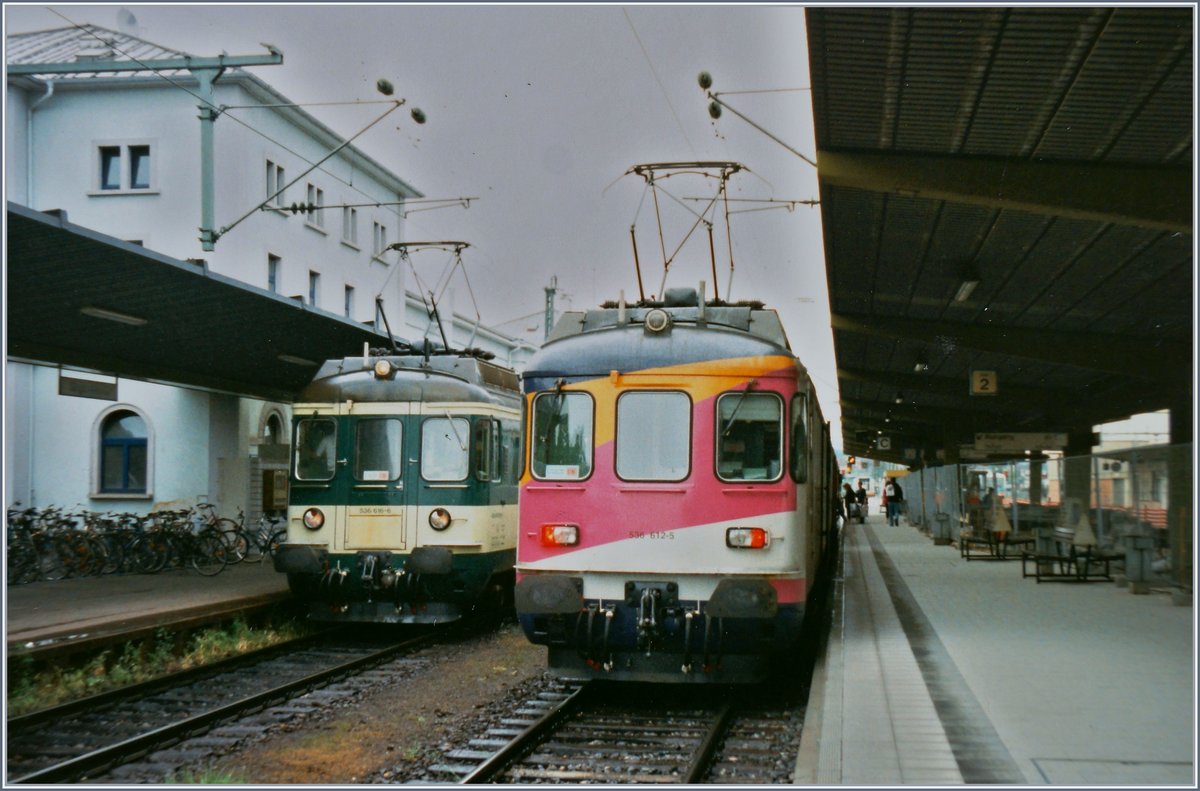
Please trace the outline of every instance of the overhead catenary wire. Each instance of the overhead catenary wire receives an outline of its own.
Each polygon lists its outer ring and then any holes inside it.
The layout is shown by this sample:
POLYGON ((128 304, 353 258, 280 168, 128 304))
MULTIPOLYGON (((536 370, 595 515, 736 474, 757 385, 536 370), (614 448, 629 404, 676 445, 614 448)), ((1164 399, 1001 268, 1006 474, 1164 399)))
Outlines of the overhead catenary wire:
POLYGON ((663 96, 665 102, 688 147, 695 156, 695 148, 687 134, 683 124, 671 101, 663 83, 658 74, 650 57, 649 53, 636 29, 627 9, 623 7, 622 11, 633 35, 663 96))

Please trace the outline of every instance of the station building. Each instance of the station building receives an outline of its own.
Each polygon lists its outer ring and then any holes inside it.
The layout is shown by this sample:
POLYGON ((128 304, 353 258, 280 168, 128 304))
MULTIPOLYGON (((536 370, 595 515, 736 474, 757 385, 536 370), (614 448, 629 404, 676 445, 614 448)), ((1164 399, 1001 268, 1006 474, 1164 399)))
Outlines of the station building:
MULTIPOLYGON (((5 187, 8 201, 197 266, 267 293, 302 301, 307 308, 349 319, 406 341, 439 336, 392 243, 405 240, 405 203, 423 197, 418 190, 245 68, 178 68, 190 56, 117 31, 87 25, 7 36, 5 187), (202 154, 205 79, 211 80, 212 156, 202 154), (48 73, 13 73, 13 66, 44 65, 48 73), (206 224, 220 236, 207 245, 202 239, 206 224)), ((5 505, 143 513, 162 506, 213 502, 222 516, 242 510, 251 518, 278 507, 288 458, 290 405, 222 391, 114 376, 100 362, 90 371, 18 358, 5 360, 5 505)), ((519 368, 534 346, 479 325, 478 317, 457 313, 452 291, 440 309, 451 346, 471 345, 494 353, 498 362, 519 368)), ((95 294, 91 321, 137 321, 104 308, 104 294, 95 294)), ((272 50, 255 57, 227 59, 256 66, 282 62, 282 54, 272 50)), ((196 61, 225 63, 226 55, 196 61)), ((196 315, 198 328, 212 319, 196 315)))

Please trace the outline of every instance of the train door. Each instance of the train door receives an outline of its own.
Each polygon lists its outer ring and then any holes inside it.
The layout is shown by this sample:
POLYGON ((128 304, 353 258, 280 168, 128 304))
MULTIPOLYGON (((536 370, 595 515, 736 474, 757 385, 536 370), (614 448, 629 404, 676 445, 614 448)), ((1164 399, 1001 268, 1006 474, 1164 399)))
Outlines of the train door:
POLYGON ((411 544, 412 504, 415 480, 414 460, 417 437, 409 420, 409 405, 405 403, 388 403, 386 413, 362 414, 364 405, 355 405, 353 415, 344 424, 346 430, 338 461, 345 473, 337 477, 345 483, 344 512, 338 521, 345 527, 341 537, 344 550, 351 552, 374 549, 404 552, 411 544))
MULTIPOLYGON (((414 484, 409 502, 409 513, 413 542, 418 546, 432 545, 445 546, 458 545, 464 537, 445 535, 447 526, 429 519, 436 509, 461 518, 466 507, 472 503, 471 494, 473 488, 470 455, 473 428, 471 417, 437 405, 423 404, 418 421, 414 421, 413 452, 408 453, 411 478, 414 484)), ((472 544, 473 540, 468 538, 462 547, 472 544)))

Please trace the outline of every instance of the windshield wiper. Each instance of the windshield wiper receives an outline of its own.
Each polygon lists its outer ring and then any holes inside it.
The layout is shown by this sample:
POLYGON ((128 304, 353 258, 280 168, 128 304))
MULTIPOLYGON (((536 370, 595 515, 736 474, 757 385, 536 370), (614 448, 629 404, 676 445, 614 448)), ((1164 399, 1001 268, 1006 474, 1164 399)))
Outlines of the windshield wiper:
POLYGON ((453 419, 447 409, 444 413, 448 421, 452 431, 459 446, 464 453, 468 450, 465 442, 459 435, 455 424, 454 417, 453 419))
POLYGON ((748 382, 745 390, 739 393, 738 401, 723 427, 721 437, 727 437, 732 428, 735 416, 740 409, 745 400, 745 396, 750 393, 752 387, 757 383, 753 379, 748 382))

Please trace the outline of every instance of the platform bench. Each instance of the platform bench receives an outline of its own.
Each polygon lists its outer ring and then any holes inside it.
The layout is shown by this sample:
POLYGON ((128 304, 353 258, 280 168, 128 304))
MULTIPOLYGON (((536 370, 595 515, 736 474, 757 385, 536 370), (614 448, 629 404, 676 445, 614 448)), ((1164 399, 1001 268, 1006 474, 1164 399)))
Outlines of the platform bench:
POLYGON ((1056 551, 1047 554, 1031 550, 1021 551, 1022 577, 1034 576, 1037 583, 1046 580, 1073 582, 1091 582, 1114 581, 1111 571, 1111 562, 1124 560, 1124 552, 1090 545, 1079 546, 1073 543, 1073 531, 1065 531, 1061 528, 1055 528, 1053 540, 1056 551), (1028 563, 1034 564, 1032 574, 1028 568, 1028 563))

